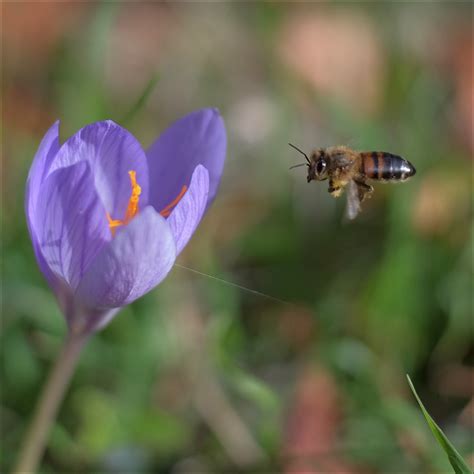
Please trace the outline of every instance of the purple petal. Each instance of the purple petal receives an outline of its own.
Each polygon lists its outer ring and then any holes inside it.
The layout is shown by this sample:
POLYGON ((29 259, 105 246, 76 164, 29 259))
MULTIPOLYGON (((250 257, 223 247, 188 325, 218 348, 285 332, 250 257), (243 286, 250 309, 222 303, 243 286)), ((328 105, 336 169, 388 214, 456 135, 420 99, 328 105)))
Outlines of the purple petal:
POLYGON ((84 273, 100 249, 111 237, 107 222, 105 210, 96 192, 92 175, 87 162, 80 162, 69 167, 58 169, 47 177, 41 187, 33 223, 35 230, 39 248, 46 264, 57 277, 61 278, 74 289, 79 283, 84 273))
POLYGON ((195 231, 205 211, 208 199, 209 185, 209 174, 206 168, 199 164, 192 176, 189 188, 184 196, 177 205, 169 217, 168 221, 175 240, 178 256, 195 231))
POLYGON ((159 212, 175 199, 184 184, 189 187, 192 174, 198 164, 202 164, 209 172, 209 190, 207 206, 211 203, 216 194, 223 169, 226 151, 226 134, 223 120, 218 111, 214 109, 203 109, 192 113, 179 120, 172 125, 152 144, 147 153, 150 181, 150 196, 149 201, 155 208, 159 212))
POLYGON ((114 219, 123 219, 126 211, 131 193, 131 185, 128 171, 136 170, 137 183, 141 186, 140 207, 144 209, 148 200, 148 167, 145 153, 140 144, 132 134, 112 121, 108 120, 86 126, 67 140, 60 149, 50 169, 50 173, 59 168, 69 166, 80 161, 87 161, 91 168, 97 191, 106 209, 114 219))
POLYGON ((110 308, 122 306, 130 303, 144 294, 160 283, 165 277, 174 263, 176 256, 176 249, 172 233, 165 219, 150 206, 145 209, 126 226, 118 230, 114 238, 99 254, 84 277, 76 293, 77 300, 84 306, 94 308, 110 308))
POLYGON ((59 121, 56 121, 46 133, 41 142, 37 151, 30 169, 26 185, 25 204, 25 210, 28 228, 32 242, 35 255, 39 266, 51 287, 57 286, 56 276, 51 272, 42 255, 38 245, 36 234, 33 224, 37 200, 41 184, 45 177, 51 163, 59 149, 59 121))
MULTIPOLYGON (((82 329, 87 333, 94 331, 98 331, 104 327, 114 318, 117 313, 122 308, 111 308, 113 309, 108 309, 101 311, 103 312, 88 314, 87 321, 85 327, 82 329)), ((75 321, 72 325, 74 326, 75 321)))
POLYGON ((31 216, 34 212, 37 199, 41 183, 42 183, 47 173, 52 161, 56 155, 59 149, 59 121, 56 121, 46 133, 42 140, 36 153, 30 169, 26 185, 26 194, 25 205, 28 224, 30 225, 31 216))

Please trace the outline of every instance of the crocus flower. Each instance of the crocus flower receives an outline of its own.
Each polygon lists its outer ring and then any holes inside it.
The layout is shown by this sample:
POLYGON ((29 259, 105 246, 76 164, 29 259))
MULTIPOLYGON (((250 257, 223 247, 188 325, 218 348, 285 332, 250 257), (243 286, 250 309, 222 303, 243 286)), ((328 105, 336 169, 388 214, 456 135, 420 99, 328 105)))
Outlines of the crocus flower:
POLYGON ((169 272, 179 254, 187 244, 216 194, 223 168, 226 150, 226 134, 222 118, 216 110, 204 109, 190 114, 174 123, 145 151, 131 133, 110 120, 94 123, 83 128, 60 145, 59 140, 59 122, 54 123, 42 140, 29 173, 26 192, 26 216, 36 258, 64 313, 70 330, 74 333, 89 333, 102 327, 124 306, 132 302, 159 284, 169 272))

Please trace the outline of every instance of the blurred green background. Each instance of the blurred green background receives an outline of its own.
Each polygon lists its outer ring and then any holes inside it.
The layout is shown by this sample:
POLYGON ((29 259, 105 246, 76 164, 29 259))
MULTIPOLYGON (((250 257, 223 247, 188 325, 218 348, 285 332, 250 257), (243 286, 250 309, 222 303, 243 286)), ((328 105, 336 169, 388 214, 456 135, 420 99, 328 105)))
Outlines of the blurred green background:
POLYGON ((125 126, 146 146, 170 123, 197 107, 219 107, 228 131, 228 155, 220 193, 178 263, 271 296, 276 300, 176 267, 161 286, 123 311, 87 345, 52 432, 41 472, 274 472, 419 473, 450 472, 449 464, 429 431, 405 381, 409 372, 428 410, 470 464, 474 463, 473 437, 472 226, 473 77, 472 4, 426 3, 357 4, 313 3, 155 3, 24 2, 2 4, 3 320, 1 331, 1 472, 10 468, 40 390, 64 338, 65 323, 36 264, 26 228, 23 206, 24 186, 28 170, 43 133, 59 117, 62 141, 88 122, 109 118, 125 126), (404 156, 417 167, 417 175, 405 185, 375 184, 375 194, 354 223, 343 222, 344 199, 333 200, 325 183, 306 183, 304 168, 287 170, 302 158, 286 144, 290 141, 308 152, 315 147, 345 144, 360 150, 384 150, 404 156))

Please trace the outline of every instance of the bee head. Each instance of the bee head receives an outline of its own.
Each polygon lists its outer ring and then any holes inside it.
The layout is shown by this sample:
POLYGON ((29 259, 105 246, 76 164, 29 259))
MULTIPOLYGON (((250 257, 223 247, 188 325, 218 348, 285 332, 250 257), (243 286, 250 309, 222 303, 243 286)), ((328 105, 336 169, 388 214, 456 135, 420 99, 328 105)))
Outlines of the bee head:
POLYGON ((321 181, 328 179, 328 161, 324 149, 318 149, 312 153, 308 167, 307 183, 313 180, 321 181))

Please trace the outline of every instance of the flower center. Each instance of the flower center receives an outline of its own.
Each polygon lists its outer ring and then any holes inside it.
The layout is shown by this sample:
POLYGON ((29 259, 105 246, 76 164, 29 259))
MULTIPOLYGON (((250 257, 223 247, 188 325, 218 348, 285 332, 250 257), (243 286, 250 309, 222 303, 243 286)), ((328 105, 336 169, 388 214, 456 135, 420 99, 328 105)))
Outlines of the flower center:
MULTIPOLYGON (((128 224, 139 212, 139 200, 141 192, 141 188, 137 182, 136 177, 136 171, 132 170, 128 172, 130 177, 131 187, 131 194, 124 218, 123 220, 117 219, 113 219, 107 211, 106 214, 109 227, 113 237, 115 234, 117 227, 128 224)), ((168 217, 171 213, 173 209, 179 202, 187 191, 187 186, 184 184, 181 190, 177 197, 162 210, 159 213, 164 217, 168 217)))

